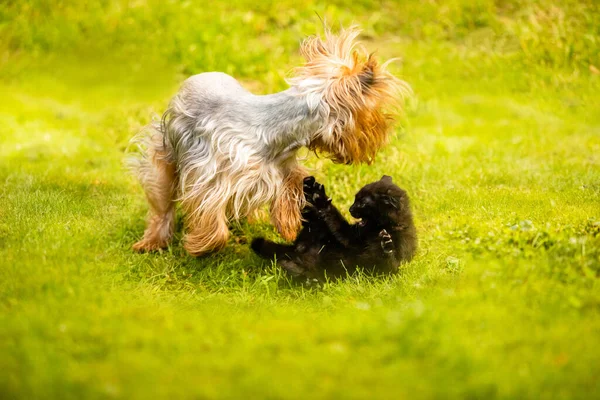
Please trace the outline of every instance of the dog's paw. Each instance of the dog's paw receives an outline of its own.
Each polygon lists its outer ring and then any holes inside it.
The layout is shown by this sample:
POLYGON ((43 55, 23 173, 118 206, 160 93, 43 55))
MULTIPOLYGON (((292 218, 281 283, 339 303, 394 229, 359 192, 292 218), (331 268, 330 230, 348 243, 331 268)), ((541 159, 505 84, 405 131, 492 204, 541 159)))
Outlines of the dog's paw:
POLYGON ((395 251, 394 246, 392 238, 389 234, 385 229, 384 229, 379 232, 379 237, 381 241, 381 247, 383 251, 386 255, 390 255, 395 251))
POLYGON ((140 253, 159 251, 163 249, 168 247, 168 242, 162 242, 154 240, 151 240, 144 238, 136 243, 132 246, 133 251, 140 253))

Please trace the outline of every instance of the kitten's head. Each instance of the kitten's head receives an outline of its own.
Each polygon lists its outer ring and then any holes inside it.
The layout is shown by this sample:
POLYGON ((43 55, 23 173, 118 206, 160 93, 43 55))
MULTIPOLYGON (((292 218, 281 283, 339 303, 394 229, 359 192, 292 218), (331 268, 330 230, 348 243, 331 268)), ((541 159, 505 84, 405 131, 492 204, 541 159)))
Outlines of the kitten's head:
POLYGON ((362 219, 364 223, 370 221, 382 224, 395 224, 400 223, 404 216, 411 215, 409 199, 407 193, 402 189, 393 183, 390 176, 384 175, 380 180, 364 186, 356 195, 354 204, 350 208, 350 214, 355 218, 362 219))

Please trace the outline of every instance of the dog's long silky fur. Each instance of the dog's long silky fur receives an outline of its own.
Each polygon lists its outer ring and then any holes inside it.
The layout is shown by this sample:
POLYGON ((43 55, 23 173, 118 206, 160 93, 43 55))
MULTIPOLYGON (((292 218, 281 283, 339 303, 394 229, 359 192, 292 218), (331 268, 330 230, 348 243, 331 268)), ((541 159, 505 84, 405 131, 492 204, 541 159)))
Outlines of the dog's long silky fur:
POLYGON ((221 248, 226 244, 229 234, 228 225, 231 220, 238 220, 266 204, 271 204, 271 220, 286 240, 293 240, 300 226, 300 211, 303 205, 302 180, 308 175, 298 163, 297 152, 303 146, 341 163, 371 162, 380 147, 386 143, 392 118, 384 112, 398 107, 410 90, 408 85, 392 75, 370 55, 355 49, 359 30, 353 27, 335 35, 326 29, 325 38, 315 36, 304 40, 300 50, 307 61, 289 81, 290 88, 282 92, 259 96, 248 92, 231 76, 217 72, 203 73, 188 78, 171 102, 160 123, 150 125, 134 140, 142 144, 142 151, 135 168, 150 205, 150 218, 144 236, 133 248, 138 251, 148 251, 166 247, 173 233, 175 201, 181 202, 186 220, 185 248, 191 255, 201 255, 221 248))

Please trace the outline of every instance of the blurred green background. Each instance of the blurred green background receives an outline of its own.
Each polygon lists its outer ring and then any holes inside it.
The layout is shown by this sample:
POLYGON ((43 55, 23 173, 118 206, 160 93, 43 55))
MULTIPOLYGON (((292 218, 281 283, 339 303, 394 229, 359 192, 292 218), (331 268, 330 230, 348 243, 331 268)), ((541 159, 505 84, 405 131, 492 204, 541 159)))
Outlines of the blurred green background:
POLYGON ((254 2, 3 0, 0 7, 0 399, 151 398, 521 398, 588 399, 600 397, 600 25, 600 4, 596 1, 513 0, 300 2, 287 0, 254 2), (298 49, 303 37, 322 32, 321 17, 335 28, 356 23, 363 29, 362 44, 383 59, 400 57, 391 70, 410 83, 416 92, 394 137, 372 166, 341 166, 312 156, 306 161, 342 210, 348 208, 358 188, 388 173, 412 196, 420 240, 419 255, 396 276, 385 280, 359 276, 312 290, 291 285, 278 268, 253 256, 247 243, 257 235, 278 236, 265 220, 232 227, 234 235, 225 251, 197 260, 184 254, 179 233, 170 249, 158 254, 133 254, 129 248, 143 232, 147 208, 141 188, 121 165, 129 139, 155 115, 160 115, 181 81, 191 74, 215 70, 230 73, 256 94, 283 90, 291 69, 302 62, 298 49))

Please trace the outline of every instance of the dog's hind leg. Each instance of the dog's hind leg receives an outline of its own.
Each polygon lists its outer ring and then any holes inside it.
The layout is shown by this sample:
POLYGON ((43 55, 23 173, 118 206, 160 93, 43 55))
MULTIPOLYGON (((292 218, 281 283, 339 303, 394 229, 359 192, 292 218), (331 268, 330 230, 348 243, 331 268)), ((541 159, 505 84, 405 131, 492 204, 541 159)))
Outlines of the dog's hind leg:
POLYGON ((167 160, 167 154, 162 150, 156 148, 153 143, 148 151, 148 158, 141 161, 138 170, 139 178, 145 191, 150 208, 150 215, 147 227, 141 240, 133 245, 133 249, 140 252, 156 250, 167 247, 174 230, 175 210, 173 198, 175 186, 175 166, 167 160))
POLYGON ((305 169, 298 165, 294 165, 286 175, 275 200, 273 202, 271 206, 271 219, 278 231, 286 240, 290 241, 294 240, 301 225, 301 210, 304 204, 303 185, 303 180, 308 174, 305 169))

